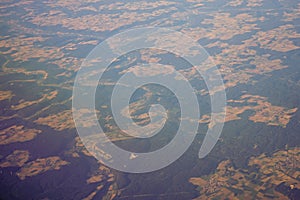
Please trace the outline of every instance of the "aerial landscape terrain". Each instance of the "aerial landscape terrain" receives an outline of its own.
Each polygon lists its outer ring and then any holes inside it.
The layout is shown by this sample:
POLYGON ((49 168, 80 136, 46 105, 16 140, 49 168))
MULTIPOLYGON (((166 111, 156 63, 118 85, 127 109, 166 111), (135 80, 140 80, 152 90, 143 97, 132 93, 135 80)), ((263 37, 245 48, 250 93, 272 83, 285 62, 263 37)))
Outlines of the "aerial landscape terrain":
MULTIPOLYGON (((155 200, 224 199, 293 199, 300 200, 300 2, 296 0, 149 0, 132 0, 128 1, 110 0, 1 0, 0 5, 0 195, 0 200, 51 199, 155 200), (96 145, 97 139, 106 144, 108 139, 114 144, 132 153, 129 159, 134 160, 138 154, 157 150, 171 142, 180 126, 181 116, 180 102, 171 90, 156 84, 144 85, 136 90, 127 107, 122 108, 121 116, 130 117, 138 126, 145 126, 150 123, 149 110, 151 104, 160 104, 167 110, 168 116, 165 125, 157 135, 147 138, 134 138, 120 129, 114 119, 110 98, 114 87, 123 74, 130 73, 138 77, 151 77, 159 74, 167 76, 175 71, 180 72, 191 84, 197 95, 201 115, 197 120, 198 130, 192 144, 180 158, 164 168, 149 173, 130 173, 117 170, 96 159, 88 149, 95 148, 108 161, 112 156, 96 145), (222 76, 226 95, 226 109, 219 112, 225 115, 224 120, 211 110, 210 95, 220 94, 220 87, 208 88, 204 79, 193 66, 180 56, 161 49, 138 49, 116 58, 106 70, 95 94, 95 113, 107 138, 94 136, 86 147, 77 132, 78 127, 91 127, 95 125, 89 114, 89 108, 79 110, 79 118, 84 119, 83 123, 75 125, 72 112, 73 88, 76 75, 85 59, 96 46, 110 37, 128 30, 144 27, 168 28, 180 32, 194 40, 204 48, 222 76), (225 121, 221 135, 213 149, 206 157, 199 159, 198 154, 207 130, 225 121), (136 67, 147 63, 157 63, 156 67, 150 68, 136 67)), ((180 47, 184 52, 186 41, 178 39, 180 47)), ((161 40, 159 44, 169 46, 168 41, 161 40)), ((112 48, 118 44, 110 43, 112 48)))

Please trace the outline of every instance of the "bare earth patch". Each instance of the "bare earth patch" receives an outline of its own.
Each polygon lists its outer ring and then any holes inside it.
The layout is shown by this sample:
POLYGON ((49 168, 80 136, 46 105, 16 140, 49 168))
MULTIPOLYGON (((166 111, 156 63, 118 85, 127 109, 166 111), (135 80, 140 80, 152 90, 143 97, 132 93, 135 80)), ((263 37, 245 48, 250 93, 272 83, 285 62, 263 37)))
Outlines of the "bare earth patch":
POLYGON ((10 127, 0 131, 0 144, 3 145, 18 142, 25 142, 31 140, 36 137, 37 134, 41 133, 41 130, 33 129, 28 129, 21 125, 14 125, 10 127))
POLYGON ((266 195, 271 196, 276 199, 287 199, 289 198, 274 190, 277 185, 283 182, 293 185, 299 185, 300 172, 297 170, 300 165, 300 148, 294 148, 294 149, 278 151, 270 157, 263 154, 259 156, 250 158, 248 166, 251 167, 256 167, 258 171, 250 171, 247 169, 240 170, 235 168, 229 159, 221 162, 214 173, 208 176, 190 178, 190 182, 199 187, 199 195, 198 200, 203 199, 211 199, 215 198, 222 199, 267 199, 266 195), (253 182, 253 179, 258 179, 262 182, 253 182))
POLYGON ((0 101, 6 100, 11 98, 13 95, 11 91, 0 91, 0 101))
MULTIPOLYGON (((255 111, 249 118, 250 121, 264 123, 268 125, 286 127, 293 115, 298 109, 298 108, 289 109, 284 107, 275 106, 268 102, 266 97, 262 97, 257 95, 252 95, 246 94, 242 96, 237 100, 228 100, 228 103, 233 104, 226 107, 226 115, 225 122, 227 122, 241 119, 240 115, 247 111, 255 111)), ((210 115, 204 115, 199 122, 202 123, 207 123, 211 122, 209 126, 214 126, 214 124, 220 122, 217 116, 218 116, 216 112, 213 115, 216 121, 210 122, 210 115)))
POLYGON ((42 158, 38 159, 34 161, 30 162, 26 164, 16 173, 18 177, 22 180, 23 180, 27 177, 29 177, 37 175, 45 172, 51 170, 59 170, 61 167, 69 164, 69 162, 65 161, 60 158, 56 156, 52 156, 54 157, 42 158))
POLYGON ((5 160, 0 163, 0 167, 4 168, 5 167, 12 167, 16 166, 20 167, 22 166, 28 161, 29 157, 29 152, 25 150, 15 150, 14 152, 6 157, 5 160))

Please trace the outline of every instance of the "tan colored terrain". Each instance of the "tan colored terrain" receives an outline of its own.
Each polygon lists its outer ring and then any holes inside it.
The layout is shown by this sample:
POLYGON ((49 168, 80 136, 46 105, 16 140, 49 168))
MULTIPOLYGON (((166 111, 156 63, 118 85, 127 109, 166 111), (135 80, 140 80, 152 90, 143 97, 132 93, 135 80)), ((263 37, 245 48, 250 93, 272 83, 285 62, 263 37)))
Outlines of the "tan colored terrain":
MULTIPOLYGON (((66 110, 56 114, 50 115, 46 117, 41 117, 34 121, 35 123, 49 126, 54 129, 60 131, 67 129, 71 129, 75 128, 75 123, 73 119, 73 114, 78 115, 78 119, 79 117, 81 121, 81 124, 78 124, 78 126, 83 127, 90 127, 95 126, 94 122, 92 119, 92 114, 90 110, 86 109, 82 109, 73 113, 72 114, 72 110, 66 110)), ((96 110, 97 115, 100 112, 96 110)))
POLYGON ((11 99, 13 97, 13 93, 10 91, 0 91, 0 101, 7 100, 7 99, 11 99))
MULTIPOLYGON (((256 95, 245 94, 239 98, 241 99, 233 100, 228 100, 229 105, 227 105, 226 110, 226 115, 225 122, 227 122, 241 119, 240 115, 247 111, 254 111, 254 114, 250 115, 248 119, 256 123, 258 122, 267 124, 268 125, 286 127, 293 115, 299 108, 290 109, 278 106, 273 105, 267 101, 267 98, 256 95)), ((204 115, 199 122, 202 123, 210 123, 210 115, 204 115)), ((220 122, 217 113, 213 115, 215 121, 208 125, 211 127, 216 123, 220 122)))
POLYGON ((284 12, 284 17, 283 21, 289 22, 295 20, 299 19, 300 17, 300 3, 297 4, 299 5, 295 8, 292 8, 294 9, 287 11, 289 12, 284 12))
POLYGON ((262 6, 263 2, 263 0, 248 0, 247 3, 247 7, 258 7, 262 6))
POLYGON ((227 5, 234 7, 239 6, 243 3, 243 0, 232 0, 228 2, 227 5))
POLYGON ((61 52, 57 50, 59 49, 53 47, 43 48, 38 47, 34 44, 45 41, 48 37, 38 37, 40 36, 32 37, 28 37, 24 35, 19 35, 21 36, 6 39, 0 41, 0 46, 2 47, 9 48, 9 50, 1 52, 4 54, 8 54, 15 59, 13 60, 16 61, 28 61, 28 60, 33 58, 38 60, 39 62, 43 62, 50 59, 58 59, 63 57, 65 55, 61 52))
POLYGON ((259 45, 261 47, 259 48, 274 50, 272 51, 286 52, 297 49, 299 49, 299 46, 295 45, 293 41, 290 39, 298 39, 300 38, 300 34, 296 32, 295 27, 294 25, 290 24, 286 24, 264 32, 262 31, 257 32, 251 39, 245 41, 245 43, 248 47, 253 46, 259 45))
POLYGON ((98 163, 99 165, 99 167, 90 174, 89 177, 86 182, 88 183, 86 184, 92 184, 97 183, 97 186, 94 191, 90 193, 87 197, 83 198, 86 200, 93 199, 96 194, 103 189, 106 184, 111 184, 109 190, 109 191, 106 195, 106 199, 113 199, 116 195, 118 191, 116 190, 112 190, 112 189, 117 187, 112 183, 116 180, 115 179, 114 175, 109 168, 100 163, 98 163))
POLYGON ((47 100, 51 100, 55 98, 57 96, 58 92, 59 91, 54 91, 50 92, 48 94, 44 94, 41 98, 33 101, 28 101, 20 100, 19 103, 20 104, 14 105, 11 106, 12 110, 19 110, 32 105, 37 104, 43 101, 47 100))
POLYGON ((37 134, 41 133, 41 130, 34 129, 30 129, 26 128, 22 125, 14 125, 10 127, 2 130, 0 132, 0 145, 4 145, 17 142, 25 142, 31 140, 36 137, 37 134))
POLYGON ((206 25, 211 25, 213 28, 202 28, 201 26, 196 28, 191 28, 183 29, 183 32, 197 40, 204 38, 223 40, 227 40, 237 35, 243 34, 258 29, 255 22, 258 20, 263 21, 263 18, 257 18, 247 13, 239 14, 232 17, 230 13, 222 12, 213 12, 210 14, 206 14, 210 17, 202 21, 201 24, 206 25))
POLYGON ((71 110, 65 110, 67 111, 63 111, 54 115, 50 115, 46 117, 41 117, 34 121, 35 123, 49 126, 54 129, 60 131, 67 129, 70 129, 75 128, 74 122, 72 116, 72 114, 71 110))
POLYGON ((124 26, 129 25, 135 22, 143 22, 150 18, 157 17, 168 12, 172 12, 172 7, 165 9, 158 9, 153 12, 149 13, 145 13, 141 15, 136 11, 129 11, 120 13, 110 14, 92 14, 84 15, 80 17, 69 17, 66 13, 60 12, 59 13, 55 12, 44 13, 39 15, 32 16, 32 19, 29 21, 33 24, 41 26, 55 26, 59 25, 65 28, 72 30, 89 30, 97 32, 112 31, 124 26))
POLYGON ((27 177, 29 177, 37 175, 45 172, 51 170, 58 170, 62 167, 69 164, 69 162, 65 161, 60 158, 56 156, 52 156, 54 157, 42 158, 40 158, 34 161, 29 162, 27 163, 16 173, 18 177, 22 180, 23 180, 27 177))
POLYGON ((197 199, 240 199, 271 199, 265 195, 272 196, 277 199, 289 199, 273 189, 282 182, 286 182, 298 186, 300 183, 299 179, 300 175, 299 171, 297 170, 300 166, 300 149, 298 148, 288 150, 275 152, 270 158, 264 154, 257 157, 252 157, 249 161, 248 167, 250 167, 255 165, 258 170, 257 172, 244 169, 242 170, 236 169, 228 159, 220 163, 217 168, 215 173, 208 176, 191 178, 190 181, 193 185, 199 186, 199 197, 197 199), (256 179, 261 181, 261 183, 252 181, 256 179), (237 189, 239 194, 234 194, 237 189))
POLYGON ((15 150, 12 154, 9 155, 0 163, 0 167, 4 168, 5 167, 14 167, 16 166, 21 167, 28 161, 29 157, 29 151, 23 150, 15 150))

